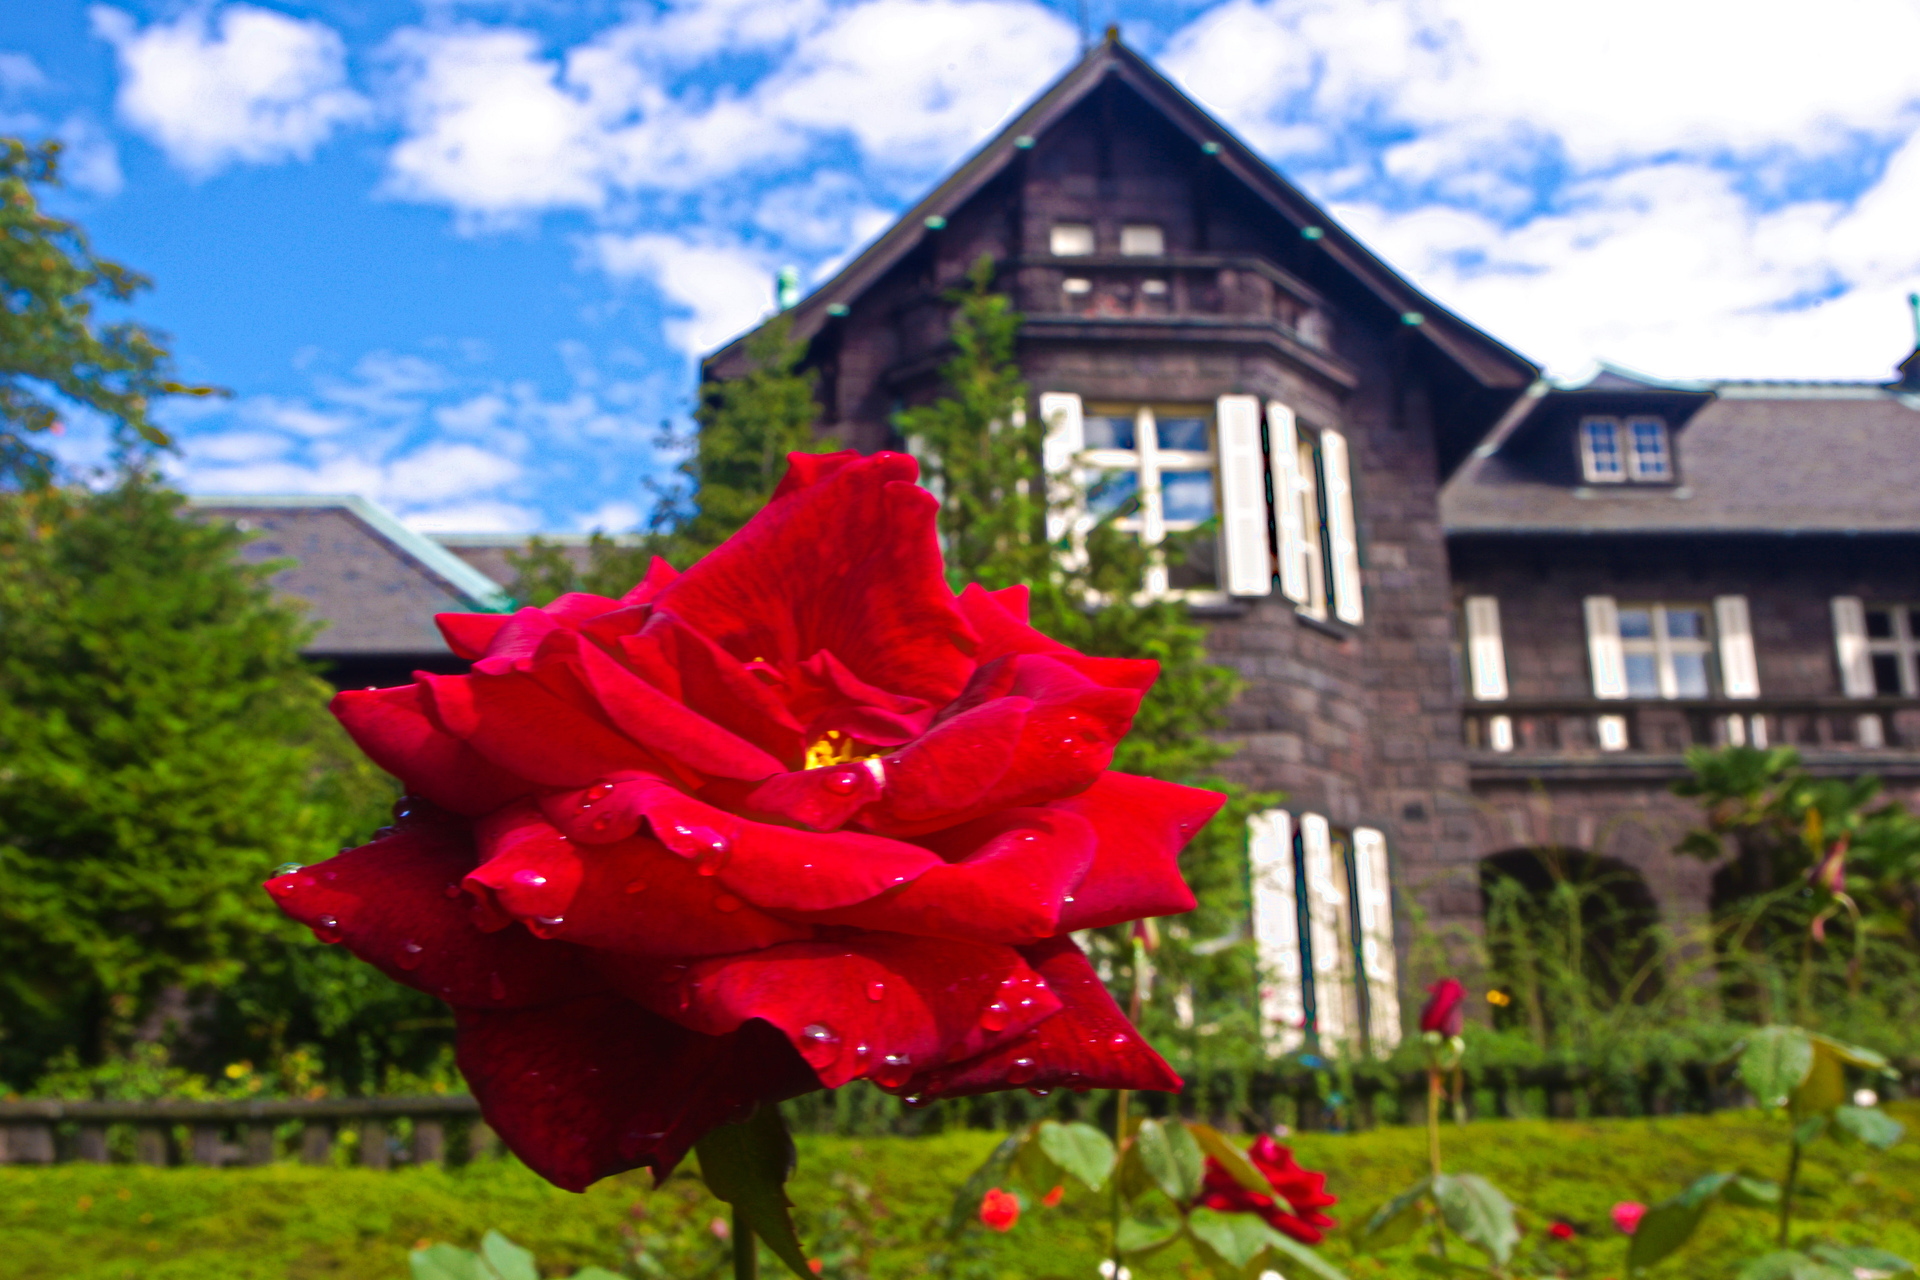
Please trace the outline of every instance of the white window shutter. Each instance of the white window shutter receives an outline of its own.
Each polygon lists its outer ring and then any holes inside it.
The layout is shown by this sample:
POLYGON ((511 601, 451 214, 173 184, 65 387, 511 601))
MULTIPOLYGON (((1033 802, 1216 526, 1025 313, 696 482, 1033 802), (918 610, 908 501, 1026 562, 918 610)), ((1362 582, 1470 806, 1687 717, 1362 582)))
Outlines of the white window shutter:
POLYGON ((1300 818, 1310 943, 1312 955, 1315 1025, 1323 1049, 1350 1043, 1358 1029, 1350 932, 1348 879, 1345 866, 1335 860, 1328 821, 1323 815, 1305 814, 1300 818))
POLYGON ((1081 488, 1074 463, 1084 448, 1084 423, 1081 397, 1077 394, 1050 392, 1039 396, 1039 411, 1046 428, 1043 445, 1043 465, 1048 481, 1047 535, 1049 542, 1057 544, 1069 534, 1082 501, 1081 488))
POLYGON ((1255 396, 1229 395, 1218 398, 1216 420, 1222 504, 1221 539, 1225 563, 1225 587, 1234 596, 1262 596, 1271 594, 1273 577, 1269 547, 1266 497, 1260 443, 1260 402, 1255 396))
POLYGON ((1465 615, 1468 643, 1469 677, 1472 696, 1481 701, 1505 700, 1509 692, 1501 629, 1498 599, 1492 596, 1468 596, 1465 601, 1465 615))
POLYGON ((1616 600, 1609 596, 1589 596, 1584 603, 1594 696, 1603 699, 1623 699, 1628 697, 1616 600))
POLYGON ((1363 619, 1363 606, 1348 444, 1340 433, 1326 429, 1321 434, 1321 452, 1325 477, 1329 548, 1333 577, 1334 613, 1341 621, 1358 625, 1363 619))
POLYGON ((1286 810, 1260 812, 1249 819, 1249 860, 1251 876, 1253 925, 1259 981, 1259 1011, 1267 1052, 1274 1057, 1297 1049, 1304 1044, 1305 999, 1304 974, 1298 927, 1298 898, 1293 854, 1292 821, 1286 810))
POLYGON ((1401 1018, 1398 993, 1397 960, 1394 948, 1391 891, 1385 835, 1376 829, 1359 828, 1354 831, 1354 891, 1359 923, 1362 973, 1367 993, 1369 1050, 1380 1056, 1391 1052, 1401 1039, 1401 1018))
POLYGON ((1760 693, 1755 650, 1752 639, 1748 603, 1743 595, 1715 597, 1714 603, 1723 695, 1733 699, 1756 699, 1760 693))
POLYGON ((1863 603, 1859 597, 1840 596, 1831 598, 1831 607, 1838 663, 1844 695, 1850 697, 1873 697, 1876 691, 1866 633, 1866 624, 1863 603))
POLYGON ((1280 588, 1283 595, 1299 604, 1310 603, 1306 533, 1302 515, 1298 436, 1295 415, 1289 407, 1277 401, 1267 403, 1267 419, 1270 455, 1270 471, 1276 518, 1280 588))

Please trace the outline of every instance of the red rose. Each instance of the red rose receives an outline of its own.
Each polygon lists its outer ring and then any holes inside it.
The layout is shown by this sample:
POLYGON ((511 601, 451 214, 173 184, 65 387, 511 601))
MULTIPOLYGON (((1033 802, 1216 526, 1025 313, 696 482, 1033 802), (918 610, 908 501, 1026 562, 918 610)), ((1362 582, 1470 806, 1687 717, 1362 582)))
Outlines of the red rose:
POLYGON ((1428 988, 1429 998, 1421 1012, 1420 1027, 1421 1032, 1437 1032, 1448 1038, 1459 1036, 1463 1030, 1465 989, 1457 979, 1446 978, 1428 988))
POLYGON ((1306 1244, 1320 1244, 1326 1230, 1336 1227, 1338 1222, 1319 1211, 1338 1202, 1336 1197, 1324 1193, 1326 1174, 1308 1171, 1297 1164, 1290 1150, 1264 1134, 1249 1148, 1248 1157, 1274 1190, 1271 1195, 1256 1193, 1242 1186, 1227 1169, 1211 1156, 1207 1158, 1202 1192, 1197 1204, 1217 1211, 1256 1213, 1274 1229, 1306 1244))
POLYGON ((513 615, 443 615, 438 623, 471 675, 419 674, 412 686, 339 694, 333 709, 360 746, 409 791, 397 825, 366 846, 266 884, 287 914, 457 1011, 459 1062, 490 1124, 526 1163, 564 1188, 644 1164, 663 1177, 703 1133, 767 1102, 864 1077, 897 1094, 969 1094, 1021 1085, 1174 1089, 1180 1081, 1124 1019, 1067 932, 1193 908, 1174 857, 1222 801, 1214 794, 1106 770, 1157 664, 1081 655, 1027 626, 1024 590, 951 592, 944 581, 930 497, 900 454, 797 456, 768 506, 731 540, 679 577, 661 561, 620 601, 578 593, 513 615))
POLYGON ((979 1220, 990 1229, 1000 1232, 1006 1232, 1014 1226, 1020 1216, 1020 1202, 1016 1196, 995 1187, 986 1192, 979 1210, 979 1220))
POLYGON ((1549 1228, 1549 1233, 1553 1238, 1564 1241, 1573 1239, 1576 1234, 1575 1230, 1570 1224, 1563 1222, 1554 1222, 1549 1228))

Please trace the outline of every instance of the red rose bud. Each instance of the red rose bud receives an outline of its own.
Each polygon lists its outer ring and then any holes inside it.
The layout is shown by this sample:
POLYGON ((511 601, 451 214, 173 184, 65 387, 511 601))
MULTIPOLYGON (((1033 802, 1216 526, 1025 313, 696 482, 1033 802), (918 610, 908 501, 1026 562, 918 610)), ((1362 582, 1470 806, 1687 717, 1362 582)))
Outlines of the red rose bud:
POLYGON ((1175 857, 1223 802, 1219 795, 1108 769, 1158 668, 1152 661, 1084 656, 1028 626, 1026 589, 952 591, 943 573, 933 499, 903 454, 798 455, 766 508, 683 575, 661 560, 621 599, 578 593, 512 614, 443 614, 437 622, 469 674, 420 673, 409 686, 340 693, 332 708, 367 756, 406 785, 405 811, 369 845, 267 882, 284 913, 454 1011, 457 1060, 489 1125, 529 1167, 570 1190, 642 1165, 663 1178, 705 1132, 785 1098, 862 1079, 903 1097, 927 1099, 1020 1087, 1177 1090, 1181 1081, 1128 1023, 1069 934, 1194 908, 1175 857))
POLYGON ((1207 1158, 1199 1206, 1222 1212, 1249 1212, 1259 1215, 1270 1227, 1305 1244, 1319 1244, 1327 1231, 1339 1224, 1320 1210, 1337 1203, 1337 1197, 1324 1193, 1326 1175, 1299 1167, 1290 1150, 1263 1134, 1248 1151, 1248 1157, 1272 1187, 1272 1195, 1249 1191, 1211 1155, 1207 1158))
POLYGON ((1042 1197, 1042 1205, 1048 1208, 1057 1207, 1063 1198, 1064 1186, 1057 1184, 1042 1197))
POLYGON ((1549 1228, 1549 1234, 1556 1239, 1564 1241, 1573 1239, 1576 1233, 1574 1229, 1570 1224, 1563 1222, 1554 1222, 1549 1228))
POLYGON ((1017 1197, 996 1187, 986 1191, 979 1212, 979 1219, 986 1226, 995 1231, 1006 1232, 1014 1226, 1020 1216, 1020 1204, 1017 1197))
POLYGON ((1641 1220, 1647 1212, 1647 1206, 1638 1202, 1621 1202, 1615 1204, 1611 1211, 1612 1220, 1621 1231, 1630 1235, 1635 1233, 1641 1220))
POLYGON ((1421 1012, 1420 1029, 1423 1033, 1436 1032, 1449 1039, 1459 1036, 1463 1030, 1465 991, 1463 985, 1455 978, 1445 978, 1428 988, 1429 998, 1421 1012))

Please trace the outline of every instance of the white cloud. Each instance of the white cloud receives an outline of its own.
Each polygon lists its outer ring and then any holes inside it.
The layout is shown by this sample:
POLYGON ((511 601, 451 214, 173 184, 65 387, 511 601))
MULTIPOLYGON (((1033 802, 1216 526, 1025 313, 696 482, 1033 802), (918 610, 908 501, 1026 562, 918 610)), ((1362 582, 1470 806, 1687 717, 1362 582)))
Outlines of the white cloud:
POLYGON ((665 325, 670 343, 689 356, 707 352, 766 315, 772 308, 775 265, 764 256, 744 248, 717 243, 701 243, 656 233, 625 235, 601 232, 586 241, 587 257, 613 277, 642 277, 652 281, 680 315, 665 325))
POLYGON ((123 120, 161 146, 175 166, 200 179, 237 163, 264 163, 307 158, 341 126, 364 119, 370 104, 348 85, 343 41, 332 29, 317 21, 295 19, 270 10, 237 4, 218 9, 195 6, 170 23, 155 22, 141 29, 133 15, 104 5, 90 9, 94 32, 115 47, 122 78, 116 106, 123 120))

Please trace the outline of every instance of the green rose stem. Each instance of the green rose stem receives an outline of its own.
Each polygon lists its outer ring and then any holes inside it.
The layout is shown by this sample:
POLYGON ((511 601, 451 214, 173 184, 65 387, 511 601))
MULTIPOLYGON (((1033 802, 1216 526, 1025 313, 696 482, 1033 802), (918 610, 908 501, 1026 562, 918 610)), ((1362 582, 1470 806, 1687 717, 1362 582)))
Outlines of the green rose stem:
MULTIPOLYGON (((1147 942, 1142 925, 1136 921, 1132 933, 1133 978, 1129 1004, 1129 1021, 1137 1029, 1140 1023, 1147 958, 1147 942)), ((1122 1208, 1118 1162, 1112 1180, 1110 1219, 1111 1247, 1114 1280, 1119 1280, 1123 1263, 1119 1242, 1122 1208)), ((1123 1160, 1126 1152, 1130 1090, 1116 1090, 1116 1121, 1115 1146, 1118 1157, 1123 1160)))
POLYGON ((757 1242, 753 1230, 741 1208, 736 1205, 732 1211, 731 1243, 732 1247, 732 1269, 735 1280, 757 1280, 758 1273, 757 1258, 757 1242))
POLYGON ((1783 1250, 1788 1247, 1793 1202, 1801 1159, 1802 1145, 1797 1131, 1792 1138, 1786 1175, 1783 1181, 1780 1201, 1778 1243, 1783 1250))

